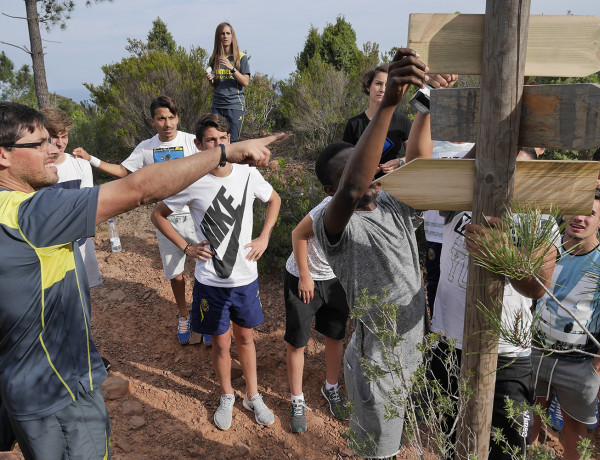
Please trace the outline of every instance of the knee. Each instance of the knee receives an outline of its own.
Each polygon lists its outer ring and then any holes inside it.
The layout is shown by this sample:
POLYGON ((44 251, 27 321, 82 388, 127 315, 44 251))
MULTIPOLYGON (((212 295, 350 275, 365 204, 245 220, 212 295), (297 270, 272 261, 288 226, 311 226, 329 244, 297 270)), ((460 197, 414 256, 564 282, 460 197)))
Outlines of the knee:
POLYGON ((229 336, 222 336, 212 336, 212 343, 213 351, 219 355, 229 355, 230 351, 231 344, 231 340, 229 336))
POLYGON ((252 346, 254 345, 253 334, 253 330, 251 329, 240 330, 235 336, 236 342, 238 345, 243 347, 248 346, 252 346))

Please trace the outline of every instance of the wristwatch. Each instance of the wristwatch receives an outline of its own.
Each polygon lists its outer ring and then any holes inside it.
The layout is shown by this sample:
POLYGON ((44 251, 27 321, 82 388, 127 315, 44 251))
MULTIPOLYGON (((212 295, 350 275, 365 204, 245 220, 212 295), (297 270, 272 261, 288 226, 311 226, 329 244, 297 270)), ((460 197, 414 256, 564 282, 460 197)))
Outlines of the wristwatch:
POLYGON ((232 70, 231 71, 232 74, 238 71, 238 69, 234 66, 232 70))

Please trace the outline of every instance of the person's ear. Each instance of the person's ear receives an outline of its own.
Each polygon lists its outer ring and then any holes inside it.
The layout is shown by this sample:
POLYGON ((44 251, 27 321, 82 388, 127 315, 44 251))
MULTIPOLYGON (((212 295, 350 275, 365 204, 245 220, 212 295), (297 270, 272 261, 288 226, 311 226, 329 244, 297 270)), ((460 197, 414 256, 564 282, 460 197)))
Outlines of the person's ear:
POLYGON ((8 153, 10 151, 3 147, 0 147, 0 167, 4 167, 5 168, 9 166, 10 166, 10 162, 8 153))

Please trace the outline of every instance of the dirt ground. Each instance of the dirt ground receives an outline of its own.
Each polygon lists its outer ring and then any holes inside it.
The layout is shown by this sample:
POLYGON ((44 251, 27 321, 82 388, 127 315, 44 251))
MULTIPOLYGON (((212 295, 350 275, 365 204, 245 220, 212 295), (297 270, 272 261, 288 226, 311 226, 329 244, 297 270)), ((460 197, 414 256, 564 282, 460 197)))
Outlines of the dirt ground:
MULTIPOLYGON (((232 428, 224 433, 215 427, 212 418, 219 401, 219 388, 210 362, 210 350, 203 344, 180 346, 176 337, 177 316, 169 283, 164 279, 153 227, 149 221, 150 207, 143 207, 116 219, 121 235, 123 250, 120 254, 111 254, 106 225, 99 226, 96 238, 96 250, 105 284, 92 289, 93 315, 93 336, 99 350, 113 365, 103 388, 112 424, 112 444, 113 458, 119 460, 164 459, 347 459, 355 458, 341 436, 348 424, 334 420, 320 391, 324 378, 324 339, 314 332, 306 351, 304 392, 311 411, 307 413, 309 429, 305 434, 291 434, 289 427, 290 404, 285 362, 283 286, 282 276, 260 277, 261 298, 266 318, 265 323, 255 331, 258 362, 259 390, 276 417, 275 425, 263 427, 256 424, 252 413, 243 408, 241 399, 245 390, 243 378, 233 380, 237 398, 233 414, 232 428)), ((189 261, 186 269, 188 302, 191 306, 191 282, 193 278, 193 262, 189 261)), ((415 452, 405 449, 399 459, 417 459, 415 452)), ((18 453, 0 454, 0 459, 22 458, 18 453)), ((600 431, 596 429, 591 440, 600 447, 600 431)), ((551 443, 557 447, 556 434, 550 430, 551 443)))

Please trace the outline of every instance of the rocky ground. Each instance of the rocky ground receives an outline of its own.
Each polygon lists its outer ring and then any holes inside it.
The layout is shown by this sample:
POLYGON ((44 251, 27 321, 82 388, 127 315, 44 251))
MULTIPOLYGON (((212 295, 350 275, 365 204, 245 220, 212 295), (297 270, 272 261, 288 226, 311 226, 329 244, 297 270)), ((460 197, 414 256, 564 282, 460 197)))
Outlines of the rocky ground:
MULTIPOLYGON (((100 226, 95 240, 104 284, 92 289, 93 313, 93 336, 101 354, 110 360, 112 368, 103 388, 112 424, 112 457, 118 460, 165 459, 337 459, 355 458, 341 436, 348 425, 333 418, 320 392, 324 377, 324 340, 315 333, 307 347, 304 390, 307 403, 312 409, 308 414, 309 432, 293 435, 289 428, 289 395, 285 361, 283 288, 281 275, 260 276, 261 298, 267 321, 255 333, 258 359, 259 389, 276 416, 276 423, 268 428, 257 425, 252 414, 244 409, 241 402, 245 390, 243 377, 233 381, 237 394, 232 427, 227 433, 217 429, 211 421, 219 400, 219 389, 210 361, 210 350, 203 344, 180 346, 175 336, 177 319, 169 283, 163 279, 160 259, 153 230, 148 218, 151 207, 143 207, 116 219, 121 235, 123 250, 120 254, 111 254, 105 225, 100 226)), ((193 278, 193 262, 189 262, 185 272, 190 286, 193 278)), ((418 458, 414 450, 406 449, 400 458, 407 459, 418 458)), ((0 459, 22 458, 18 453, 0 454, 0 459)), ((593 434, 593 444, 600 447, 600 434, 597 428, 593 434)), ((552 443, 560 450, 555 433, 549 430, 552 443)), ((191 288, 187 299, 191 303, 191 288)))

